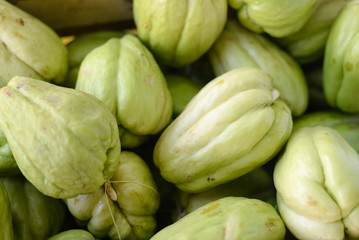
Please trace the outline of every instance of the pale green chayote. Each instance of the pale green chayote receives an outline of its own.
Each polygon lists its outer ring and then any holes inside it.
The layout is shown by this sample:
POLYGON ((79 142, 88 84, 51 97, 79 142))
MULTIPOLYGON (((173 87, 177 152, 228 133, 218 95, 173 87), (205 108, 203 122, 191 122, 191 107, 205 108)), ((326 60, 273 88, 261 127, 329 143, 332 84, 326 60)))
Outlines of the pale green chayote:
POLYGON ((70 229, 57 234, 47 239, 48 240, 95 240, 95 239, 92 234, 85 230, 81 229, 70 229))

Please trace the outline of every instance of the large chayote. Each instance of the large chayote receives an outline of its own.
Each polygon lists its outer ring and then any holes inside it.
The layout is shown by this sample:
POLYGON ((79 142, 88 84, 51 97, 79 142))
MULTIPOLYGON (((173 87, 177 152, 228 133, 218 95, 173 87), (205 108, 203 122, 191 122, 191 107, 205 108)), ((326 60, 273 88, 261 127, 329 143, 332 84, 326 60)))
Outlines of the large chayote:
POLYGON ((121 151, 117 122, 112 113, 96 98, 86 93, 72 89, 61 87, 39 80, 23 77, 14 77, 0 92, 0 125, 8 141, 16 161, 22 173, 36 188, 46 195, 57 198, 64 198, 73 197, 79 194, 93 192, 112 176, 118 165, 118 157, 121 151))
POLYGON ((339 109, 345 112, 359 112, 359 99, 358 95, 359 87, 359 46, 359 1, 349 1, 338 15, 329 34, 325 50, 323 72, 323 80, 324 92, 327 100, 330 105, 339 109))
POLYGON ((259 200, 239 197, 226 197, 209 203, 197 209, 171 225, 166 227, 154 235, 150 240, 188 240, 209 239, 224 240, 228 239, 233 240, 256 240, 260 239, 273 240, 279 240, 284 239, 286 230, 282 220, 272 205, 259 200))
POLYGON ((306 110, 308 103, 308 90, 305 77, 299 65, 289 55, 263 36, 249 31, 239 25, 238 21, 234 20, 229 20, 220 36, 208 53, 213 69, 217 76, 222 74, 230 70, 240 67, 252 67, 259 68, 269 73, 273 79, 273 85, 280 93, 280 98, 285 101, 291 110, 294 116, 299 116, 306 110))
POLYGON ((2 178, 1 181, 4 185, 7 191, 11 205, 12 218, 15 240, 45 240, 58 232, 63 228, 66 211, 64 204, 60 199, 56 199, 46 196, 40 192, 30 183, 23 177, 20 174, 19 176, 2 178))
POLYGON ((301 29, 313 14, 320 0, 303 0, 299 1, 277 0, 228 0, 230 6, 238 11, 237 16, 242 25, 254 32, 260 33, 265 32, 274 37, 283 37, 291 34, 301 29))
POLYGON ((72 230, 67 230, 57 234, 47 239, 48 240, 95 240, 95 239, 92 234, 85 230, 81 229, 70 229, 72 230))
POLYGON ((63 81, 67 72, 67 50, 60 38, 53 30, 42 22, 27 13, 4 0, 0 0, 0 14, 1 18, 0 31, 0 87, 5 86, 12 77, 19 75, 59 83, 63 81))
POLYGON ((134 0, 133 5, 134 20, 137 28, 139 37, 151 50, 161 64, 179 67, 192 63, 201 57, 211 46, 222 31, 227 19, 227 0, 218 0, 214 1, 202 0, 191 1, 185 0, 134 0))
POLYGON ((359 155, 338 132, 331 128, 322 126, 315 127, 305 127, 297 129, 292 135, 289 140, 284 153, 277 163, 274 170, 274 181, 277 192, 277 202, 280 213, 286 225, 293 234, 299 239, 359 239, 359 155))
POLYGON ((259 69, 253 68, 238 68, 219 76, 208 83, 188 104, 184 110, 162 133, 156 144, 153 157, 155 165, 159 168, 162 176, 168 181, 174 184, 183 191, 194 192, 203 191, 232 180, 251 171, 270 160, 281 148, 291 133, 292 125, 291 112, 285 103, 278 98, 278 91, 272 88, 272 80, 269 74, 259 69))
POLYGON ((297 32, 288 36, 281 38, 277 39, 280 44, 300 63, 309 63, 322 57, 324 53, 325 46, 331 27, 337 16, 339 12, 343 7, 349 0, 320 0, 317 8, 307 23, 297 32))
MULTIPOLYGON (((112 113, 116 116, 118 124, 121 126, 122 131, 126 131, 134 137, 143 138, 147 135, 158 134, 169 122, 172 115, 172 105, 171 96, 166 84, 166 80, 151 53, 140 41, 135 35, 127 34, 121 38, 113 38, 109 40, 104 44, 90 52, 85 58, 81 64, 76 85, 76 89, 92 94, 102 101, 112 113)), ((123 147, 128 147, 125 143, 121 141, 123 147)))
POLYGON ((11 207, 10 203, 6 189, 2 182, 0 180, 0 224, 1 228, 0 233, 0 239, 5 240, 13 240, 14 238, 13 228, 12 221, 11 207))
POLYGON ((156 220, 154 216, 159 206, 159 194, 151 172, 147 165, 139 156, 132 152, 125 151, 121 153, 119 161, 119 166, 110 181, 93 193, 82 195, 66 200, 67 205, 71 213, 80 223, 84 224, 87 228, 95 237, 102 238, 107 236, 111 239, 148 239, 154 234, 156 227, 156 220))

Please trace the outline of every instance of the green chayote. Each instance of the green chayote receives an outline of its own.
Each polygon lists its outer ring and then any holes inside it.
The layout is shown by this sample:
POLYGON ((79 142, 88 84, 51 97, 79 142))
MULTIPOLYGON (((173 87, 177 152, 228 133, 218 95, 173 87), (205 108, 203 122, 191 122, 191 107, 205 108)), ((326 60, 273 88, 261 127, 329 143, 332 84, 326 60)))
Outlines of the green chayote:
POLYGON ((14 158, 11 150, 7 140, 1 128, 0 129, 0 176, 14 175, 20 173, 20 171, 14 158))
POLYGON ((92 193, 82 195, 66 200, 67 206, 74 217, 80 222, 86 226, 89 231, 96 237, 102 238, 107 236, 111 239, 148 239, 153 235, 156 228, 156 220, 154 216, 159 206, 159 194, 151 173, 147 165, 139 156, 132 152, 123 151, 119 160, 119 167, 113 175, 111 179, 96 191, 92 193))
POLYGON ((151 53, 140 41, 135 35, 127 34, 121 38, 113 38, 109 40, 104 44, 90 52, 81 63, 78 77, 76 85, 76 89, 92 94, 102 101, 112 113, 116 116, 118 124, 129 132, 135 135, 151 135, 156 134, 164 128, 170 121, 172 114, 172 102, 165 78, 151 53))
POLYGON ((326 45, 325 50, 323 70, 323 83, 324 91, 328 104, 345 112, 351 112, 349 113, 359 112, 359 100, 358 96, 359 84, 358 77, 359 79, 359 47, 359 1, 349 1, 341 11, 337 17, 331 29, 326 45))
POLYGON ((157 142, 154 150, 153 159, 161 174, 166 180, 174 184, 183 191, 192 192, 198 192, 206 190, 235 179, 262 165, 271 159, 282 147, 291 133, 292 125, 291 112, 285 103, 278 98, 278 91, 272 88, 272 79, 268 73, 256 68, 238 68, 219 76, 208 83, 188 104, 184 110, 163 132, 157 142))
POLYGON ((60 199, 56 199, 46 196, 37 190, 33 185, 20 175, 18 176, 1 178, 1 181, 4 185, 7 191, 11 205, 12 218, 15 240, 45 240, 49 237, 59 232, 64 224, 66 209, 63 203, 60 199))
POLYGON ((38 189, 44 194, 56 198, 64 198, 73 197, 79 194, 93 192, 112 176, 118 165, 118 159, 121 149, 117 123, 115 118, 109 110, 97 99, 89 94, 72 89, 57 86, 43 81, 22 77, 14 77, 0 92, 0 125, 8 141, 18 166, 25 177, 38 189))
POLYGON ((13 76, 23 76, 57 83, 61 83, 64 79, 66 75, 68 67, 67 62, 67 50, 60 38, 53 30, 42 22, 5 0, 0 0, 0 13, 1 17, 0 32, 0 87, 4 87, 13 76))
POLYGON ((328 127, 320 126, 314 127, 305 127, 299 128, 294 132, 290 138, 283 154, 275 166, 274 173, 274 181, 277 192, 277 202, 280 214, 289 230, 299 239, 359 239, 359 155, 336 130, 328 127))
POLYGON ((249 31, 239 25, 238 21, 233 20, 229 20, 224 30, 211 49, 208 53, 213 69, 217 76, 239 67, 252 67, 259 68, 269 73, 273 79, 273 85, 280 93, 280 98, 285 101, 291 110, 294 116, 299 116, 306 110, 308 103, 308 90, 305 77, 300 66, 289 55, 263 36, 249 31))
POLYGON ((0 239, 5 240, 13 240, 14 238, 13 226, 12 223, 11 206, 6 189, 2 182, 0 180, 0 224, 1 228, 0 235, 0 239))
POLYGON ((156 58, 161 64, 179 67, 189 64, 199 59, 210 47, 219 35, 223 28, 227 19, 227 0, 221 0, 212 1, 204 0, 199 0, 195 1, 181 0, 174 1, 170 0, 134 0, 133 5, 134 20, 139 37, 151 50, 156 58))
POLYGON ((285 227, 282 220, 272 205, 256 199, 251 199, 240 197, 226 197, 209 203, 188 214, 178 221, 164 228, 154 235, 151 240, 186 240, 209 239, 251 240, 263 239, 270 240, 282 240, 285 236, 285 227))
POLYGON ((95 240, 95 239, 92 234, 85 230, 81 229, 70 229, 72 230, 67 230, 57 234, 47 239, 48 240, 95 240))

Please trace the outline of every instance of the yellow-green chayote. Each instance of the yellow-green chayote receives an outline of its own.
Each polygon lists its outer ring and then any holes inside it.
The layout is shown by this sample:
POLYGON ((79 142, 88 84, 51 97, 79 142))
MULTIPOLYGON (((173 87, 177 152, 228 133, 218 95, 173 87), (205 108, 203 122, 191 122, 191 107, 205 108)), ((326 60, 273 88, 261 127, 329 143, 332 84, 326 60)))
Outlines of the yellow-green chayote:
POLYGON ((275 166, 274 173, 274 181, 277 192, 277 202, 279 211, 282 218, 288 228, 297 239, 359 239, 359 155, 336 130, 323 126, 317 126, 315 127, 302 127, 293 132, 288 142, 283 154, 275 166))
MULTIPOLYGON (((104 44, 90 52, 82 62, 80 68, 76 85, 76 89, 92 94, 102 101, 112 113, 116 116, 118 124, 122 127, 122 131, 126 131, 134 138, 138 138, 138 144, 142 143, 142 139, 147 137, 144 135, 154 135, 161 131, 170 121, 172 114, 172 105, 171 96, 166 84, 166 80, 157 63, 150 52, 140 41, 135 35, 127 34, 121 38, 113 38, 109 40, 104 44)), ((120 141, 123 147, 128 147, 125 142, 120 141)))
POLYGON ((285 227, 282 220, 272 205, 257 199, 252 199, 241 197, 226 197, 209 203, 199 208, 185 216, 178 221, 164 228, 154 235, 150 240, 196 240, 200 239, 233 240, 255 240, 259 239, 274 240, 280 240, 285 238, 285 227))
POLYGON ((121 148, 117 123, 115 118, 102 102, 87 93, 68 88, 60 87, 44 81, 23 77, 14 77, 7 85, 0 90, 0 125, 8 141, 16 162, 23 175, 39 190, 44 194, 56 198, 64 198, 73 197, 79 194, 93 192, 112 176, 113 172, 117 169, 121 148))
POLYGON ((67 77, 65 81, 62 85, 69 87, 75 87, 78 73, 81 63, 87 54, 97 47, 103 44, 111 38, 115 37, 120 38, 125 34, 123 32, 119 31, 100 30, 94 32, 86 33, 76 36, 75 39, 66 46, 68 51, 68 62, 69 68, 67 77))
POLYGON ((208 53, 209 58, 215 73, 218 76, 230 70, 240 67, 252 67, 259 68, 269 73, 273 79, 273 85, 280 93, 280 98, 285 101, 292 112, 293 116, 299 116, 306 110, 308 103, 308 90, 305 77, 300 66, 285 52, 262 35, 251 32, 239 25, 238 21, 234 20, 229 20, 220 36, 208 53))
POLYGON ((238 11, 237 16, 242 25, 254 32, 261 33, 265 32, 274 37, 283 37, 299 31, 306 23, 312 15, 320 1, 321 0, 303 0, 299 1, 277 0, 228 0, 229 5, 234 9, 238 11))
POLYGON ((0 32, 0 87, 5 86, 11 78, 18 75, 57 83, 61 83, 64 79, 66 75, 68 66, 67 63, 67 50, 60 38, 52 29, 39 20, 15 6, 4 0, 0 0, 0 13, 1 17, 0 32))
POLYGON ((323 70, 323 82, 324 92, 327 100, 330 106, 340 109, 341 111, 353 113, 359 111, 359 99, 358 95, 359 87, 359 33, 359 1, 354 0, 347 3, 345 7, 339 13, 331 29, 326 45, 325 50, 323 70))
POLYGON ((0 129, 0 176, 14 175, 20 173, 20 171, 14 158, 11 150, 7 140, 1 128, 0 129))
POLYGON ((12 240, 14 239, 14 235, 12 222, 12 218, 10 201, 8 197, 8 194, 5 187, 1 181, 0 182, 0 224, 1 228, 0 235, 0 239, 7 240, 12 240))
POLYGON ((81 223, 97 238, 102 238, 107 236, 111 239, 148 239, 154 234, 156 227, 156 220, 154 216, 158 209, 159 205, 159 194, 151 172, 147 165, 139 156, 132 152, 125 151, 121 153, 119 161, 119 166, 111 179, 96 191, 92 193, 82 195, 66 200, 67 205, 72 215, 81 223))
POLYGON ((139 37, 151 50, 156 58, 161 64, 179 67, 189 64, 199 59, 211 46, 222 31, 227 19, 227 0, 218 0, 214 1, 202 0, 193 1, 183 0, 133 0, 133 7, 134 19, 139 37))
POLYGON ((92 234, 85 230, 81 229, 70 229, 72 230, 67 230, 57 234, 47 239, 48 240, 95 240, 95 239, 92 234))
POLYGON ((300 63, 309 63, 314 61, 320 58, 324 55, 324 50, 325 46, 329 33, 331 27, 337 16, 339 12, 343 7, 349 0, 320 0, 318 6, 312 16, 306 24, 297 32, 288 36, 281 38, 276 40, 300 63))
POLYGON ((315 111, 317 112, 312 112, 305 114, 301 117, 297 119, 295 119, 293 127, 293 131, 299 128, 307 126, 307 127, 311 127, 320 125, 330 127, 334 129, 339 132, 354 149, 359 153, 359 114, 347 114, 342 112, 336 111, 315 111))
POLYGON ((23 176, 19 175, 20 176, 6 177, 1 179, 1 181, 4 185, 8 193, 11 206, 12 217, 12 221, 14 232, 15 240, 45 240, 53 235, 58 233, 62 228, 64 224, 66 209, 65 205, 60 199, 56 199, 46 196, 37 190, 31 183, 26 180, 23 176))
POLYGON ((204 86, 200 91, 188 104, 184 110, 163 132, 155 145, 153 157, 154 162, 165 179, 174 184, 180 189, 187 192, 200 192, 240 177, 270 160, 282 147, 290 135, 292 127, 292 119, 290 110, 285 103, 278 98, 278 91, 272 88, 272 80, 269 74, 259 69, 253 68, 238 68, 217 77, 204 86))

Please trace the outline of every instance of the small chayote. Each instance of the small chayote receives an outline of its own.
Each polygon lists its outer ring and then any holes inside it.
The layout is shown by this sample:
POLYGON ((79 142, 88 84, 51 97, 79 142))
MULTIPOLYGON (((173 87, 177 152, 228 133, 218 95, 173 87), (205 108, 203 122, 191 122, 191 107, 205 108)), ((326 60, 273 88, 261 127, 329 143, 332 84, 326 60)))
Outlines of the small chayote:
MULTIPOLYGON (((172 105, 171 96, 166 84, 166 80, 157 63, 150 52, 135 35, 127 34, 121 38, 113 38, 109 40, 104 44, 90 52, 82 62, 80 68, 76 85, 76 89, 89 93, 102 101, 112 113, 116 116, 118 124, 136 137, 146 137, 143 135, 154 135, 161 131, 170 121, 172 114, 172 105)), ((128 146, 122 144, 123 148, 128 146)))
POLYGON ((0 233, 0 239, 5 240, 13 240, 14 238, 13 226, 12 221, 11 206, 6 189, 2 182, 0 180, 0 224, 1 228, 0 233))
POLYGON ((295 237, 299 239, 311 239, 315 240, 320 239, 359 239, 359 155, 337 131, 331 128, 322 126, 306 127, 299 128, 294 132, 290 138, 283 154, 275 166, 274 173, 274 181, 277 192, 277 203, 280 214, 288 228, 295 237))
POLYGON ((12 221, 14 232, 15 240, 45 240, 53 235, 58 233, 62 228, 64 224, 66 209, 65 205, 60 199, 56 199, 46 196, 40 192, 30 183, 22 176, 18 176, 1 178, 0 180, 4 185, 8 193, 11 206, 12 217, 12 221))
POLYGON ((20 171, 14 158, 8 142, 1 128, 0 129, 0 177, 3 176, 14 175, 20 173, 20 171))
POLYGON ((133 7, 134 19, 139 37, 151 50, 156 58, 161 64, 179 67, 189 64, 199 59, 211 46, 222 31, 227 19, 227 0, 217 0, 213 1, 203 0, 192 1, 184 0, 134 0, 133 7))
POLYGON ((273 85, 280 93, 280 98, 287 104, 294 116, 299 116, 306 110, 308 103, 308 90, 305 77, 301 68, 294 59, 265 37, 259 34, 249 31, 241 26, 237 21, 232 19, 228 21, 225 28, 213 46, 208 53, 208 55, 215 73, 218 76, 228 71, 241 67, 253 67, 261 69, 269 73, 273 79, 273 85))
POLYGON ((283 37, 299 31, 311 17, 320 1, 321 0, 303 0, 299 1, 277 0, 228 0, 229 5, 238 12, 237 16, 242 25, 254 32, 261 33, 265 32, 274 37, 283 37))
POLYGON ((358 95, 359 87, 359 47, 359 1, 349 1, 339 14, 332 27, 326 44, 323 69, 323 83, 324 91, 328 104, 345 112, 355 113, 359 112, 359 99, 358 95))
POLYGON ((121 150, 118 128, 116 120, 112 113, 96 98, 86 93, 68 88, 60 87, 44 81, 23 77, 14 77, 0 92, 0 125, 8 141, 18 166, 25 177, 38 189, 44 194, 56 198, 64 198, 73 197, 79 194, 93 192, 112 176, 118 165, 118 160, 121 150))
POLYGON ((153 159, 161 174, 166 180, 174 184, 183 191, 192 192, 198 192, 206 190, 235 179, 266 163, 280 150, 290 135, 292 127, 292 119, 290 110, 285 103, 278 98, 278 91, 273 89, 271 76, 262 70, 254 68, 238 68, 217 77, 204 86, 200 91, 188 104, 184 110, 163 132, 157 142, 154 150, 153 159))
POLYGON ((156 229, 156 222, 155 215, 159 206, 159 194, 151 172, 147 165, 139 156, 132 152, 125 151, 121 153, 118 168, 110 180, 94 192, 89 194, 80 195, 74 198, 65 200, 72 215, 81 223, 96 237, 101 238, 108 237, 113 240, 124 239, 144 240, 150 238, 154 233, 156 229))
POLYGON ((85 230, 81 229, 70 229, 72 230, 67 230, 57 234, 47 239, 48 240, 95 240, 94 236, 92 234, 85 230))
POLYGON ((39 20, 15 6, 4 0, 0 0, 0 16, 1 21, 0 28, 0 87, 5 86, 13 76, 23 76, 57 83, 61 83, 64 79, 66 75, 68 67, 67 62, 67 50, 60 38, 52 29, 39 20))
POLYGON ((178 221, 164 228, 154 235, 150 240, 196 240, 200 239, 231 240, 256 240, 260 239, 273 240, 282 240, 285 236, 285 225, 273 206, 260 200, 241 197, 226 197, 209 203, 188 214, 178 221))

